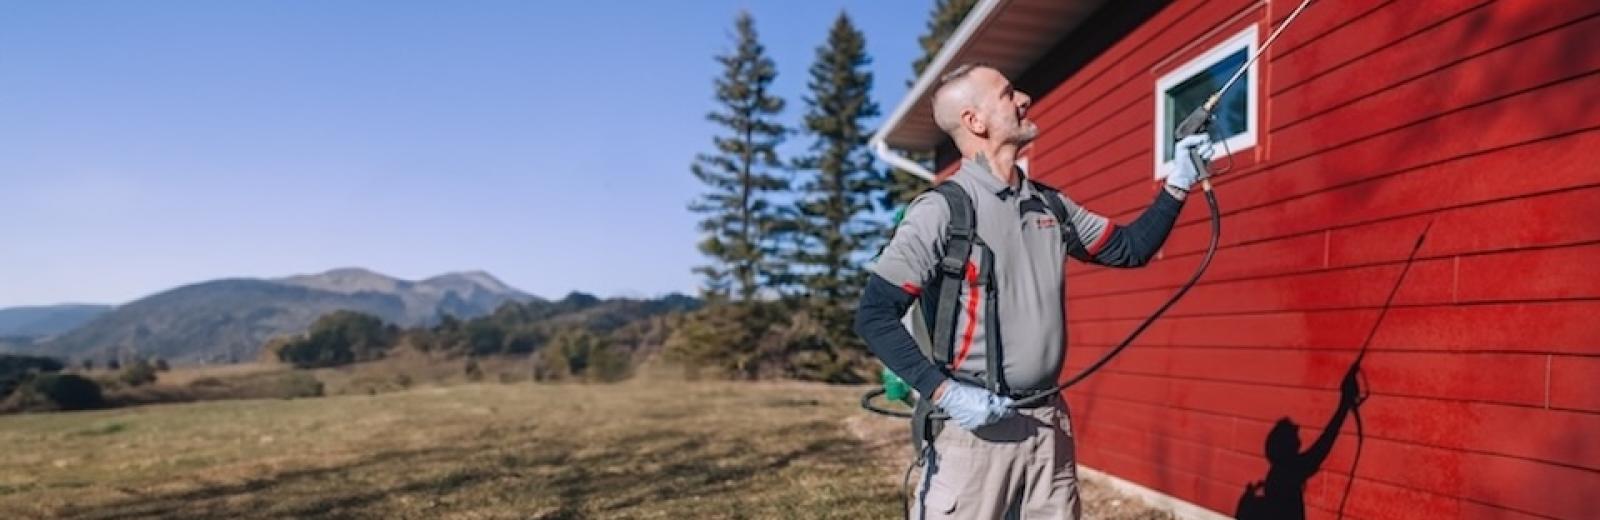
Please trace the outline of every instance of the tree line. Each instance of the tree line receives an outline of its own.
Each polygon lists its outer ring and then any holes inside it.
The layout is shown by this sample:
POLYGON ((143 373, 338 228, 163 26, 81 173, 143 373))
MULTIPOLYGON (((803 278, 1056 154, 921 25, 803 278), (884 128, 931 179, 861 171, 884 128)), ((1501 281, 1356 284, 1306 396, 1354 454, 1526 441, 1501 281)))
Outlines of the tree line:
MULTIPOLYGON (((882 113, 870 96, 874 78, 864 35, 843 11, 835 18, 807 71, 807 91, 799 124, 791 128, 779 120, 789 103, 771 90, 778 73, 775 61, 767 55, 748 11, 736 16, 733 49, 714 57, 724 70, 713 82, 717 107, 706 116, 721 129, 712 139, 712 151, 698 155, 689 168, 706 190, 688 208, 701 216, 699 250, 708 262, 696 268, 708 306, 688 316, 667 352, 694 368, 750 378, 772 375, 846 383, 862 382, 873 374, 864 345, 851 330, 854 307, 867 278, 865 267, 887 238, 890 213, 927 187, 909 175, 893 173, 875 163, 867 144, 873 130, 867 126, 882 113), (805 140, 805 150, 793 157, 781 157, 779 146, 792 137, 805 140)), ((920 44, 924 53, 910 65, 919 75, 974 5, 976 0, 936 0, 920 44)), ((927 163, 932 157, 911 155, 927 163)))
POLYGON ((674 321, 701 306, 697 299, 676 294, 653 300, 605 299, 576 292, 556 301, 507 302, 488 315, 466 319, 443 314, 431 325, 402 328, 371 315, 353 311, 337 311, 319 317, 304 333, 275 338, 263 346, 263 357, 302 368, 323 368, 384 359, 399 349, 406 348, 441 358, 464 360, 463 369, 469 380, 483 376, 476 359, 491 356, 532 356, 532 379, 545 380, 615 381, 630 375, 635 358, 654 352, 667 342, 674 321))
POLYGON ((165 361, 134 357, 125 365, 112 361, 105 370, 95 373, 91 363, 84 363, 74 370, 61 360, 44 356, 0 354, 0 413, 25 411, 68 410, 95 409, 115 404, 116 399, 108 399, 107 393, 151 384, 158 379, 158 372, 164 372, 170 368, 165 361))

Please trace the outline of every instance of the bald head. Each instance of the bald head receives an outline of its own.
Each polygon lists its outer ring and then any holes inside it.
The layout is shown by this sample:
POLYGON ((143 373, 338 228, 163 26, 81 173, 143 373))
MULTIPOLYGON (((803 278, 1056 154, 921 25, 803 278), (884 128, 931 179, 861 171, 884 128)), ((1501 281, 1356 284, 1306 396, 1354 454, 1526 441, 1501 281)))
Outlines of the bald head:
POLYGON ((962 111, 974 109, 976 100, 973 95, 974 86, 971 77, 973 71, 980 68, 989 69, 984 64, 964 64, 941 77, 933 99, 934 119, 939 128, 953 137, 961 124, 962 111))
POLYGON ((1000 144, 1019 146, 1033 140, 1038 128, 1024 117, 1032 99, 1025 94, 1014 90, 1009 80, 997 70, 986 65, 973 63, 959 66, 943 76, 933 98, 934 120, 941 130, 948 134, 964 152, 974 148, 988 149, 1000 144))

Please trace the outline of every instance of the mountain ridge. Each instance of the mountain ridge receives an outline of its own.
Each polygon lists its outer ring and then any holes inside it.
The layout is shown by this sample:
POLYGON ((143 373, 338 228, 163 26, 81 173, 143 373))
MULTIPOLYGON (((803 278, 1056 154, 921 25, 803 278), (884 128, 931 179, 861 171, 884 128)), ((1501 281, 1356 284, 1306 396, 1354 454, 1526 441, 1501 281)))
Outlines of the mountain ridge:
POLYGON ((0 309, 0 337, 22 337, 35 339, 57 335, 71 330, 114 308, 110 305, 69 303, 54 305, 9 307, 0 309))
POLYGON ((341 309, 368 313, 400 326, 427 325, 446 313, 462 319, 485 315, 506 302, 543 300, 511 287, 484 271, 451 272, 420 280, 405 280, 362 268, 345 267, 314 274, 302 274, 279 278, 225 278, 182 285, 115 307, 56 337, 32 345, 31 351, 62 358, 103 358, 134 355, 162 357, 174 362, 225 362, 252 359, 263 342, 279 335, 303 332, 321 315, 341 309))

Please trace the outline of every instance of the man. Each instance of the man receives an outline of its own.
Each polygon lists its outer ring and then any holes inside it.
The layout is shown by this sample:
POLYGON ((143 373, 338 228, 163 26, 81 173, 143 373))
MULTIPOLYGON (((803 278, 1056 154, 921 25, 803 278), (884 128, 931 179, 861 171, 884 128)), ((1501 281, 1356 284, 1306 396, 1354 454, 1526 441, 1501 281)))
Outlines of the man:
MULTIPOLYGON (((953 336, 947 340, 949 366, 940 366, 925 356, 899 319, 924 289, 937 292, 951 215, 942 193, 926 192, 912 202, 891 241, 874 265, 858 311, 856 329, 877 357, 951 417, 958 428, 944 427, 933 436, 921 487, 914 499, 915 518, 1078 518, 1080 513, 1070 420, 1064 402, 1054 395, 1027 409, 1012 409, 1014 400, 1046 391, 1057 383, 1064 355, 1064 263, 1067 257, 1115 267, 1141 267, 1159 250, 1199 174, 1189 161, 1176 161, 1154 203, 1128 227, 1117 226, 1051 190, 1032 185, 1016 164, 1018 150, 1037 136, 1038 128, 1026 115, 1032 98, 1014 88, 1000 72, 983 65, 963 65, 943 77, 933 99, 935 121, 951 138, 963 157, 958 171, 947 182, 957 184, 970 200, 977 235, 963 275, 971 285, 960 290, 953 336), (1070 222, 1057 222, 1045 197, 1059 197, 1070 222)), ((1179 143, 1179 157, 1207 141, 1198 135, 1179 143)))

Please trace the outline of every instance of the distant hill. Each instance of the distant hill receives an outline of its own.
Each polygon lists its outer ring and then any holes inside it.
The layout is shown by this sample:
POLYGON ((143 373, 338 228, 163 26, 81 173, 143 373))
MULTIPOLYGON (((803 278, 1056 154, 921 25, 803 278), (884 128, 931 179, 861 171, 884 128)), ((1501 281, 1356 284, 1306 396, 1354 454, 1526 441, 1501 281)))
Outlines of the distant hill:
POLYGON ((45 343, 33 345, 33 351, 63 358, 106 358, 123 351, 162 357, 175 362, 227 362, 254 358, 263 343, 274 336, 305 331, 317 317, 340 309, 364 312, 403 326, 425 325, 444 313, 464 318, 486 315, 507 301, 540 301, 534 297, 510 287, 484 272, 451 273, 419 281, 402 280, 363 269, 344 268, 313 275, 300 275, 277 279, 226 279, 197 283, 162 292, 121 306, 45 343))
POLYGON ((17 307, 0 309, 0 337, 25 338, 38 338, 52 336, 69 331, 111 310, 112 306, 98 305, 68 304, 68 305, 17 307))
POLYGON ((406 326, 425 324, 444 314, 465 318, 486 314, 507 301, 530 301, 539 299, 509 286, 483 270, 440 275, 420 281, 402 280, 359 268, 342 268, 315 275, 299 275, 275 280, 282 283, 315 290, 355 296, 367 293, 374 293, 394 296, 400 300, 404 311, 399 315, 374 314, 394 323, 406 326))

